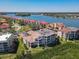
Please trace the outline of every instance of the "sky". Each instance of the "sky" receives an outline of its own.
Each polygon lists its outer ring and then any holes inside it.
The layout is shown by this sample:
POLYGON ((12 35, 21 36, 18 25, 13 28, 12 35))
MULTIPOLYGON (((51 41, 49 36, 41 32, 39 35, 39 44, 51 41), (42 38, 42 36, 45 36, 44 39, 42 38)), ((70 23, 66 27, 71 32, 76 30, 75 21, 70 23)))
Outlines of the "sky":
POLYGON ((0 12, 79 12, 79 0, 0 0, 0 12))

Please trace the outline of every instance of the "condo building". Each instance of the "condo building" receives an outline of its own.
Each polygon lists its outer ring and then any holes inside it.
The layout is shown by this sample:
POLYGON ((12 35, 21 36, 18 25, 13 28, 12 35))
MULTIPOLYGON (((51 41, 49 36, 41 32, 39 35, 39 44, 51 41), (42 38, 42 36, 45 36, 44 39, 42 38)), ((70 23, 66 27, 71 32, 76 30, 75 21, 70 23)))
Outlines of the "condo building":
POLYGON ((57 32, 57 34, 59 37, 63 37, 63 38, 72 40, 73 39, 79 39, 78 37, 79 35, 79 31, 78 33, 79 29, 79 28, 71 27, 66 27, 68 28, 63 28, 63 29, 57 32))
POLYGON ((15 50, 16 43, 15 42, 17 41, 17 37, 14 35, 10 33, 0 33, 0 52, 11 52, 15 50))
POLYGON ((30 47, 34 47, 43 45, 44 46, 48 46, 49 44, 53 44, 53 45, 57 44, 58 40, 57 41, 57 37, 54 31, 47 29, 39 29, 41 30, 33 31, 28 31, 27 33, 23 33, 23 37, 22 35, 24 43, 30 47))

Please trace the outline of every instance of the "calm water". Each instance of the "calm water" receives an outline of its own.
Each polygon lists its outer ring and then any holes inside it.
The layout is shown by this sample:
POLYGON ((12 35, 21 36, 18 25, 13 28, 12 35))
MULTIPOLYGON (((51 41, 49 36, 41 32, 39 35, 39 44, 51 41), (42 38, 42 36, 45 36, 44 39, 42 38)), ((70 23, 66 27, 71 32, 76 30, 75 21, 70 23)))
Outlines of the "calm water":
POLYGON ((13 16, 21 18, 26 18, 35 20, 44 21, 51 23, 58 22, 63 23, 67 26, 69 26, 78 27, 79 29, 79 19, 73 20, 75 19, 69 19, 57 18, 52 17, 48 16, 35 15, 22 17, 23 16, 15 16, 15 14, 7 14, 8 16, 12 16, 13 18, 13 16))

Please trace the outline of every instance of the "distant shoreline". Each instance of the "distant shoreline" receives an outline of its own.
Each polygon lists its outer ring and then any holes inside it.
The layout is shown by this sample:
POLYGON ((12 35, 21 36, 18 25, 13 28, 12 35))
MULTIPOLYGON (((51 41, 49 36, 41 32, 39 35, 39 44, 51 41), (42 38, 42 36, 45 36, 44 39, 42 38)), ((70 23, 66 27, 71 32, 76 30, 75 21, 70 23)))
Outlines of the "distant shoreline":
POLYGON ((0 16, 1 15, 14 14, 16 14, 16 16, 26 16, 37 15, 41 15, 54 17, 58 18, 71 19, 79 19, 79 12, 0 12, 0 16))

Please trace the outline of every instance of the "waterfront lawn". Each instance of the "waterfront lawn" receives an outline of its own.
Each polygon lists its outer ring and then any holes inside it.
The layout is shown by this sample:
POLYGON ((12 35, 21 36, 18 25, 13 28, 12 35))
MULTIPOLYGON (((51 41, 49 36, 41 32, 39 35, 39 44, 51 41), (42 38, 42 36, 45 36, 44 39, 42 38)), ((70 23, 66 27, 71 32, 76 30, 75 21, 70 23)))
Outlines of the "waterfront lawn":
MULTIPOLYGON (((26 56, 25 56, 26 58, 23 59, 26 59, 27 58, 27 59, 79 59, 79 40, 73 41, 73 42, 66 42, 62 44, 60 44, 52 47, 48 47, 44 49, 43 47, 37 47, 37 48, 33 48, 31 49, 31 53, 26 54, 26 56)), ((22 39, 19 37, 19 47, 18 47, 18 50, 17 53, 14 54, 2 54, 0 53, 0 59, 14 59, 14 58, 16 59, 19 59, 22 56, 22 54, 24 51, 28 49, 25 49, 23 42, 22 42, 22 39), (16 58, 15 58, 16 57, 16 58)))
POLYGON ((49 49, 43 50, 38 53, 33 53, 32 55, 32 59, 79 59, 79 42, 78 44, 74 43, 64 43, 66 44, 61 44, 57 46, 53 47, 49 49))
POLYGON ((13 54, 9 53, 10 54, 0 54, 0 58, 3 59, 15 59, 13 58, 17 55, 15 54, 13 54))

